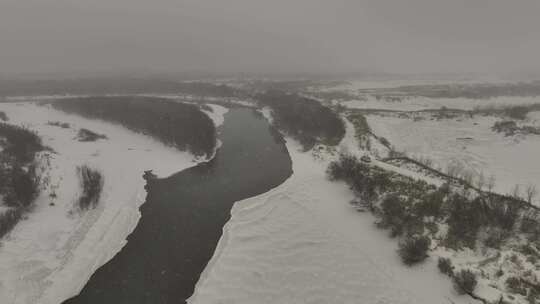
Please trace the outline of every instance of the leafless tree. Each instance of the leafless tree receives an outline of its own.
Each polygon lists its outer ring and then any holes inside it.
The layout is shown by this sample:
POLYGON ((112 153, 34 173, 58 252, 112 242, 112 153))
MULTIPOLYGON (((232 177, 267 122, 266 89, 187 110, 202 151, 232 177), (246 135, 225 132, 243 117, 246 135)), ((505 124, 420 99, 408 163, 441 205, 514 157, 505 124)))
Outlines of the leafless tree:
POLYGON ((447 165, 446 173, 450 176, 453 177, 458 177, 462 171, 460 166, 458 164, 454 163, 451 163, 447 165))
POLYGON ((490 175, 490 177, 488 179, 487 184, 488 192, 493 192, 494 186, 495 188, 496 180, 496 179, 494 175, 490 175))
POLYGON ((486 183, 486 181, 483 171, 482 173, 481 171, 476 180, 476 185, 478 189, 482 190, 484 187, 486 183))
POLYGON ((533 199, 535 198, 538 193, 536 186, 532 184, 530 184, 526 187, 525 192, 525 194, 527 202, 530 204, 532 204, 533 199))
POLYGON ((521 185, 517 184, 513 187, 511 194, 511 196, 515 198, 516 199, 520 199, 520 186, 521 185))
POLYGON ((465 182, 469 185, 472 185, 474 175, 472 171, 467 170, 463 172, 462 177, 465 182))

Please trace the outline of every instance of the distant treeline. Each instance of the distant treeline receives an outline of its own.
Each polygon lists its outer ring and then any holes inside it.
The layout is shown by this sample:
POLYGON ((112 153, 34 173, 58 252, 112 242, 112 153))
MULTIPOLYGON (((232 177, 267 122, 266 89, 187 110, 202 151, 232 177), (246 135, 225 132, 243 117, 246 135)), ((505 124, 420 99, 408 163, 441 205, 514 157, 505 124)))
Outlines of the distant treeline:
MULTIPOLYGON (((432 98, 461 98, 484 99, 502 96, 529 97, 540 96, 540 81, 534 81, 530 82, 507 83, 489 84, 453 84, 431 85, 418 85, 404 86, 388 89, 379 89, 375 92, 382 96, 389 95, 418 96, 432 98)), ((367 90, 360 90, 360 92, 375 93, 369 89, 367 90)))
POLYGON ((47 95, 63 95, 67 94, 78 95, 96 95, 119 94, 142 94, 147 93, 170 94, 185 94, 210 97, 241 97, 245 95, 241 90, 222 84, 217 84, 206 82, 180 82, 168 80, 156 79, 122 78, 99 78, 95 79, 79 79, 57 80, 6 80, 0 79, 0 96, 24 96, 47 95))
POLYGON ((120 124, 134 131, 149 135, 168 145, 174 146, 180 150, 187 150, 198 156, 211 154, 216 144, 216 130, 212 120, 195 105, 183 104, 160 98, 138 97, 86 97, 82 98, 63 99, 52 102, 53 107, 65 112, 79 115, 93 119, 99 119, 120 124))
POLYGON ((257 98, 262 105, 270 107, 272 111, 275 125, 288 135, 296 139, 303 145, 305 149, 309 149, 318 143, 322 143, 330 145, 337 145, 341 140, 345 133, 345 129, 344 124, 337 114, 330 109, 322 105, 316 100, 305 98, 295 94, 289 94, 278 91, 267 91, 266 93, 258 95, 257 98))
POLYGON ((325 88, 348 84, 348 82, 339 80, 334 81, 326 80, 319 80, 301 79, 299 80, 285 80, 281 81, 263 80, 258 80, 252 81, 248 83, 248 87, 256 91, 261 91, 276 90, 293 93, 309 91, 310 88, 325 88))

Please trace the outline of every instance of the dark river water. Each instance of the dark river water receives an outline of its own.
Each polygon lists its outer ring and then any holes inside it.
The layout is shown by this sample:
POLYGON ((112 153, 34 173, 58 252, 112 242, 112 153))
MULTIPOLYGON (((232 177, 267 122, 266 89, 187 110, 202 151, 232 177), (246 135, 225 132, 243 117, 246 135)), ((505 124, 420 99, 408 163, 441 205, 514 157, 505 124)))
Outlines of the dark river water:
POLYGON ((263 193, 285 181, 292 173, 291 160, 281 137, 269 125, 266 120, 252 110, 244 109, 232 109, 227 113, 219 136, 223 144, 212 161, 182 171, 168 178, 154 181, 148 185, 148 196, 141 208, 142 217, 133 233, 128 238, 128 243, 113 259, 97 270, 80 294, 64 303, 124 304, 184 303, 191 295, 202 271, 213 254, 225 223, 229 220, 231 207, 237 201, 263 193))

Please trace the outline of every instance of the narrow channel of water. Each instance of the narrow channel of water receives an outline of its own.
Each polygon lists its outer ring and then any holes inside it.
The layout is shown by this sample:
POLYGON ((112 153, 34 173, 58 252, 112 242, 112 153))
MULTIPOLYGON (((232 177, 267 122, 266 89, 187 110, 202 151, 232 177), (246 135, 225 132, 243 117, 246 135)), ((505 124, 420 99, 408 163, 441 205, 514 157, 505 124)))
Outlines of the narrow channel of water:
POLYGON ((202 271, 213 254, 225 223, 229 220, 231 207, 237 201, 263 193, 285 181, 292 173, 291 160, 282 138, 260 115, 249 109, 232 109, 227 114, 219 136, 223 144, 212 161, 180 172, 166 179, 158 180, 149 184, 146 202, 141 207, 142 217, 135 230, 128 238, 128 243, 113 259, 97 270, 80 294, 64 303, 69 304, 81 303, 102 304, 155 304, 184 303, 191 295, 202 271))

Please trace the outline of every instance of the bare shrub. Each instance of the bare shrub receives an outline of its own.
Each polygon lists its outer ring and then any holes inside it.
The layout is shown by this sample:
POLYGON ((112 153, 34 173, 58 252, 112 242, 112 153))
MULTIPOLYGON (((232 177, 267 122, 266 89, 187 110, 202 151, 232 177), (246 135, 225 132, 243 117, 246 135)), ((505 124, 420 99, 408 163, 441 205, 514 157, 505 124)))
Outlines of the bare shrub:
POLYGON ((520 186, 521 185, 517 184, 512 188, 511 195, 512 197, 519 200, 521 199, 521 193, 520 186))
POLYGON ((477 283, 477 279, 475 274, 470 270, 460 270, 462 271, 456 273, 453 278, 454 287, 457 292, 461 294, 472 294, 474 291, 476 287, 477 283))
POLYGON ((383 200, 381 204, 380 222, 377 224, 381 228, 390 228, 392 237, 398 236, 402 234, 404 230, 406 219, 408 215, 406 210, 405 203, 399 196, 395 195, 390 195, 383 200))
POLYGON ((496 249, 500 249, 501 246, 504 241, 508 238, 509 234, 509 232, 505 230, 498 228, 488 229, 486 239, 484 240, 484 244, 488 247, 496 249))
POLYGON ((3 170, 2 175, 4 187, 2 190, 4 197, 4 202, 8 207, 24 208, 28 208, 39 194, 39 178, 35 166, 31 165, 27 168, 22 168, 19 164, 15 164, 8 170, 3 170))
POLYGON ((465 246, 474 249, 478 231, 482 224, 481 218, 484 217, 479 205, 471 202, 465 197, 461 195, 455 194, 450 197, 448 205, 450 214, 447 220, 449 227, 447 235, 445 240, 446 246, 456 249, 465 246))
POLYGON ((96 141, 100 139, 107 139, 106 135, 96 133, 90 130, 83 128, 81 128, 78 133, 77 136, 77 140, 83 142, 91 142, 96 141))
POLYGON ((353 179, 356 170, 360 169, 360 163, 358 159, 354 156, 349 154, 340 154, 339 159, 336 161, 331 162, 327 170, 327 175, 330 180, 343 180, 349 182, 353 179))
POLYGON ((6 113, 2 111, 0 111, 0 120, 4 121, 4 122, 9 120, 9 119, 6 113))
POLYGON ((493 192, 493 190, 496 184, 496 179, 494 175, 490 175, 490 176, 487 181, 487 188, 489 193, 493 192))
POLYGON ((452 277, 454 273, 454 265, 453 267, 452 262, 449 258, 445 258, 441 257, 438 259, 438 263, 437 265, 440 272, 450 277, 452 277))
POLYGON ((70 124, 68 123, 64 123, 57 121, 49 121, 47 124, 47 125, 60 127, 61 128, 66 128, 64 129, 70 128, 70 124))
POLYGON ((518 294, 525 296, 527 295, 527 290, 526 285, 522 283, 524 282, 518 277, 510 277, 506 280, 505 284, 508 290, 513 293, 518 294))
POLYGON ((77 168, 78 173, 80 180, 82 191, 81 195, 77 202, 77 206, 82 210, 87 210, 95 207, 99 201, 102 191, 104 180, 100 172, 96 170, 92 169, 85 165, 77 168))
POLYGON ((486 179, 483 172, 480 172, 477 177, 475 181, 475 184, 478 189, 482 190, 486 184, 486 179))
POLYGON ((538 193, 536 186, 532 184, 530 184, 526 187, 525 191, 525 195, 526 201, 530 204, 532 204, 533 200, 536 196, 538 193))
POLYGON ((507 107, 503 109, 505 115, 511 118, 521 120, 525 119, 530 110, 528 107, 524 106, 513 106, 511 107, 507 107))
POLYGON ((430 238, 423 236, 412 236, 407 238, 399 244, 399 248, 398 252, 402 260, 405 264, 410 266, 423 261, 428 257, 427 253, 429 249, 431 242, 430 238))

